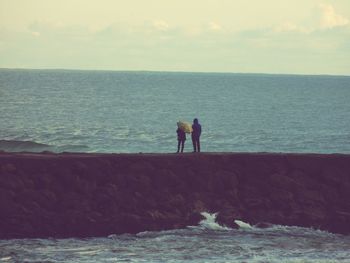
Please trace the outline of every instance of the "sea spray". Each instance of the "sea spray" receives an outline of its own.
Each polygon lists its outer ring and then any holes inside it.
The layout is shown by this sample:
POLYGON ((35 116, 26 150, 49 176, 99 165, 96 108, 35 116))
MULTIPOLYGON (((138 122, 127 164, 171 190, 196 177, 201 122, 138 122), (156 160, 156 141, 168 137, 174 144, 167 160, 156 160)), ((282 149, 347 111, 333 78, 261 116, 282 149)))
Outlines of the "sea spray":
POLYGON ((235 220, 234 222, 238 225, 240 229, 252 229, 252 226, 251 225, 240 220, 235 220))
POLYGON ((201 229, 216 230, 216 231, 229 230, 230 228, 223 226, 219 225, 216 221, 217 213, 213 213, 211 214, 207 212, 203 212, 201 213, 205 218, 199 224, 199 226, 201 229))
POLYGON ((205 219, 198 226, 182 229, 163 231, 152 231, 136 234, 112 235, 107 238, 63 239, 20 239, 0 240, 0 257, 3 262, 51 262, 55 263, 67 261, 76 263, 99 262, 149 262, 170 263, 191 262, 196 263, 207 262, 211 263, 232 262, 240 262, 299 263, 303 262, 312 263, 348 263, 350 256, 350 236, 337 235, 307 228, 280 226, 273 226, 267 229, 261 229, 249 226, 243 222, 237 222, 243 227, 239 229, 224 228, 215 223, 215 214, 204 212, 205 219))

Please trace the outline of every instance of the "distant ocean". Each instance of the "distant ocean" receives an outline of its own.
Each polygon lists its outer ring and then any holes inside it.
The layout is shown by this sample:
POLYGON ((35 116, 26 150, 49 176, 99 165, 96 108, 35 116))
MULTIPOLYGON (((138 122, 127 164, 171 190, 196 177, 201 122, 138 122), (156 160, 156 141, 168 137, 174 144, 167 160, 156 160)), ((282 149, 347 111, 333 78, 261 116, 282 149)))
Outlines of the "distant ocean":
MULTIPOLYGON (((350 77, 340 76, 313 76, 246 74, 87 71, 53 70, 11 70, 1 69, 0 74, 0 150, 11 151, 97 152, 136 153, 142 152, 169 153, 176 151, 176 121, 181 120, 191 122, 196 117, 202 125, 202 151, 211 152, 300 152, 323 153, 350 153, 350 77)), ((215 215, 204 214, 206 218, 199 226, 169 231, 139 233, 135 235, 112 235, 103 238, 69 239, 42 239, 0 240, 0 262, 194 262, 198 263, 207 262, 291 262, 295 263, 308 262, 350 262, 350 237, 307 228, 278 226, 265 229, 259 229, 241 222, 238 230, 221 227, 214 222, 215 215)), ((184 151, 192 151, 190 136, 188 136, 184 151)))
MULTIPOLYGON (((350 77, 336 76, 269 75, 261 74, 192 73, 138 72, 47 70, 19 70, 1 69, 0 77, 0 150, 13 151, 28 151, 119 152, 127 153, 150 152, 176 152, 176 121, 181 120, 192 122, 193 118, 198 118, 203 130, 201 139, 202 151, 215 152, 302 152, 325 153, 350 153, 350 77)), ((190 136, 188 136, 184 151, 192 151, 190 136)))

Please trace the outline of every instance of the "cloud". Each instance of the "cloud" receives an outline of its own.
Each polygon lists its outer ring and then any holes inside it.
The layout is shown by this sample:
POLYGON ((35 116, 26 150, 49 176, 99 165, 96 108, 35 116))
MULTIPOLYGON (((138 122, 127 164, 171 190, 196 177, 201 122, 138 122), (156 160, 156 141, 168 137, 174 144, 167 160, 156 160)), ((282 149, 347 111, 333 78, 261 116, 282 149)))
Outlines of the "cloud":
POLYGON ((169 30, 169 25, 166 21, 162 20, 154 20, 152 24, 154 29, 161 31, 165 31, 169 30))
POLYGON ((0 27, 0 67, 32 67, 110 69, 183 70, 273 72, 287 72, 291 73, 304 67, 300 72, 349 73, 349 48, 348 41, 350 34, 350 26, 339 26, 346 24, 347 18, 339 19, 339 15, 332 9, 323 10, 314 6, 317 17, 310 17, 310 22, 306 19, 303 24, 293 20, 287 21, 276 26, 237 30, 228 24, 222 24, 209 20, 195 24, 180 25, 159 19, 151 19, 135 24, 128 24, 121 21, 110 24, 92 31, 89 26, 67 25, 52 21, 38 21, 33 23, 23 32, 4 32, 0 27), (327 25, 321 26, 320 21, 328 21, 327 25), (323 17, 333 17, 333 20, 327 20, 323 17))
POLYGON ((321 19, 320 24, 321 28, 328 29, 336 27, 348 25, 349 24, 349 20, 341 15, 336 13, 336 12, 333 6, 328 4, 321 4, 320 3, 319 8, 321 11, 321 19))
POLYGON ((285 22, 273 28, 273 31, 278 33, 283 32, 292 32, 309 33, 310 31, 310 29, 308 29, 302 26, 300 26, 290 22, 285 22))
POLYGON ((282 23, 272 28, 272 31, 276 33, 295 33, 310 34, 317 31, 322 31, 326 29, 333 29, 345 26, 349 24, 349 19, 337 13, 332 5, 326 4, 319 4, 312 15, 309 18, 309 23, 298 24, 288 21, 282 23))
POLYGON ((31 35, 35 37, 40 37, 41 33, 40 35, 40 32, 34 31, 30 33, 32 34, 31 35))
POLYGON ((208 30, 215 31, 221 31, 223 30, 222 26, 217 23, 213 22, 210 22, 208 28, 210 29, 208 30))

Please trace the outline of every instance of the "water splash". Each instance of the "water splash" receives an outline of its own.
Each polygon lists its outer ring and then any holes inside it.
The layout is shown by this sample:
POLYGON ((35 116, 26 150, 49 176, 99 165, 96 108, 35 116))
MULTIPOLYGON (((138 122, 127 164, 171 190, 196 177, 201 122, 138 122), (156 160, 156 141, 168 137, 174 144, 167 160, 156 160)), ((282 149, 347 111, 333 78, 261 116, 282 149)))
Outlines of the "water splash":
POLYGON ((206 218, 204 219, 200 222, 198 227, 201 229, 213 230, 218 231, 225 231, 230 229, 230 228, 223 226, 219 225, 216 221, 217 213, 209 214, 211 213, 205 212, 200 213, 206 218))
POLYGON ((234 222, 238 225, 240 229, 253 229, 253 227, 249 224, 239 220, 235 220, 234 222))

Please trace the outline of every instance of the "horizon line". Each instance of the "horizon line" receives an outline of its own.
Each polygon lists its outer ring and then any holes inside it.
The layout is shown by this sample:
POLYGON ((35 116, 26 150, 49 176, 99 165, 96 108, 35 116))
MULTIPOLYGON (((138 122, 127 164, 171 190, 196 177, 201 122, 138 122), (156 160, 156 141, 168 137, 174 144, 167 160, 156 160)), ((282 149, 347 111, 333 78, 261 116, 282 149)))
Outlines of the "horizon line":
POLYGON ((126 69, 128 70, 108 69, 89 69, 67 68, 28 68, 22 67, 24 68, 17 67, 11 68, 13 67, 0 67, 0 70, 35 70, 40 71, 38 70, 47 71, 91 71, 110 72, 114 72, 137 73, 172 73, 195 74, 222 74, 257 75, 273 75, 296 76, 318 76, 341 77, 350 77, 350 75, 341 74, 321 73, 313 73, 315 74, 307 73, 271 73, 265 72, 267 73, 259 72, 242 72, 220 71, 194 71, 172 70, 163 70, 165 71, 157 70, 134 70, 126 69))

